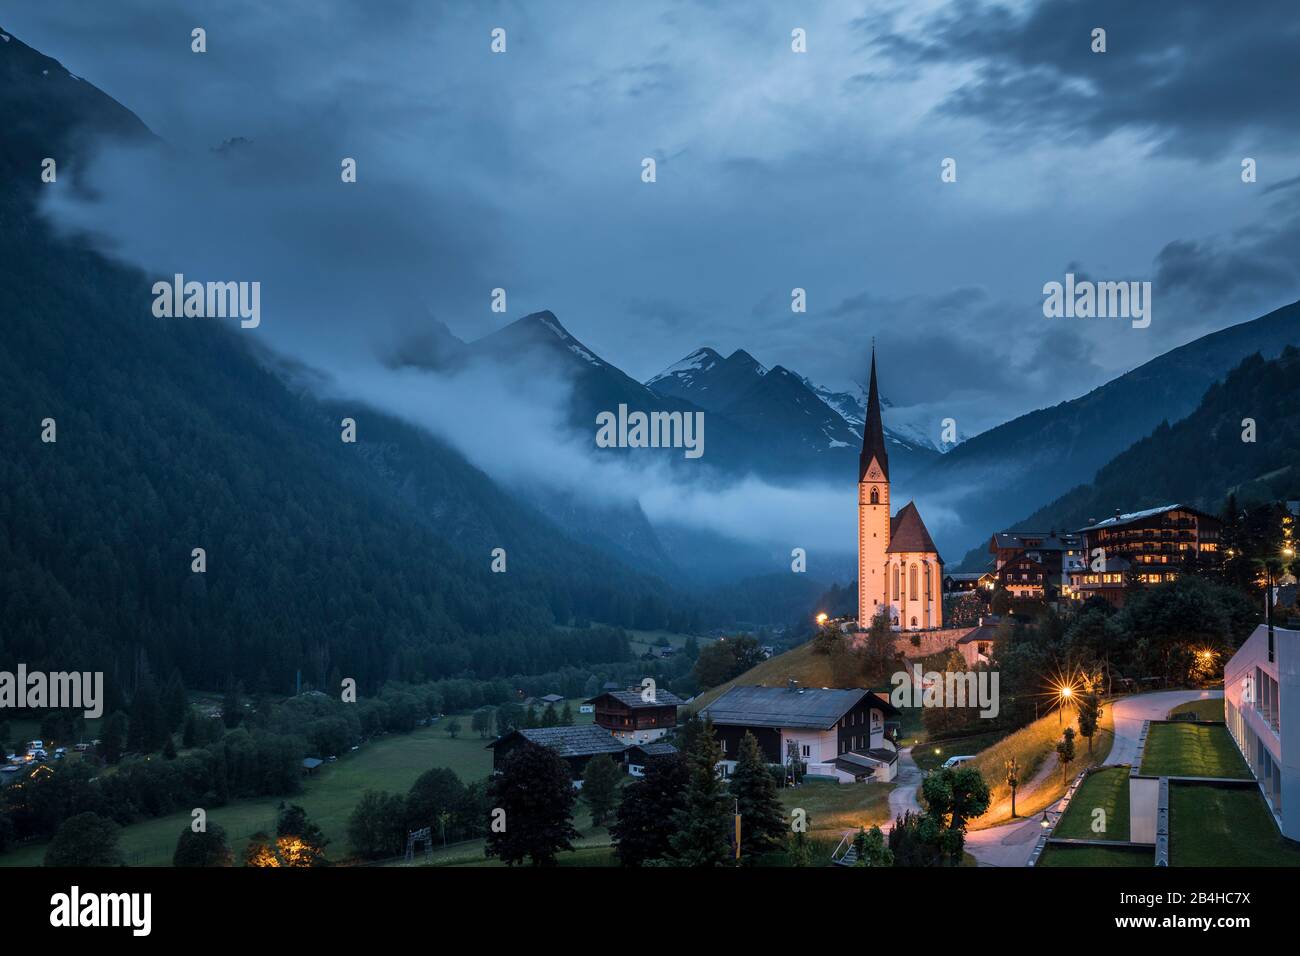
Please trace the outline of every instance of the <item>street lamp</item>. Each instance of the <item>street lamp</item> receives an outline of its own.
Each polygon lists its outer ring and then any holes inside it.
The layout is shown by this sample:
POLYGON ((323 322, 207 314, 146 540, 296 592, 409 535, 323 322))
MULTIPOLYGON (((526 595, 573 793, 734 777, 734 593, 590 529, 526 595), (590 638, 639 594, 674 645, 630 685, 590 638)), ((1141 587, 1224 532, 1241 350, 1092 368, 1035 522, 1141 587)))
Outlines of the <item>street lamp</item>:
POLYGON ((1045 830, 1049 829, 1051 825, 1046 811, 1044 811, 1043 815, 1040 821, 1040 827, 1045 830))
POLYGON ((1059 693, 1058 725, 1063 725, 1063 720, 1062 713, 1068 700, 1072 698, 1072 689, 1069 685, 1061 686, 1059 693))

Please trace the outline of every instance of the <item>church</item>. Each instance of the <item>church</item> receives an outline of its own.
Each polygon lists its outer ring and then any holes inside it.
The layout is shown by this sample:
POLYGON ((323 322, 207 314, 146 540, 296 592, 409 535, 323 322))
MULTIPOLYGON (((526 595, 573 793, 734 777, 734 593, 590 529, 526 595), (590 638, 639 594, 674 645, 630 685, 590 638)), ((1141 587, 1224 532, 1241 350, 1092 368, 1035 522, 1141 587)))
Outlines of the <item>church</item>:
POLYGON ((859 627, 867 630, 876 616, 885 612, 894 630, 916 630, 942 627, 942 559, 913 501, 891 517, 889 464, 881 415, 873 347, 858 483, 858 552, 859 627))

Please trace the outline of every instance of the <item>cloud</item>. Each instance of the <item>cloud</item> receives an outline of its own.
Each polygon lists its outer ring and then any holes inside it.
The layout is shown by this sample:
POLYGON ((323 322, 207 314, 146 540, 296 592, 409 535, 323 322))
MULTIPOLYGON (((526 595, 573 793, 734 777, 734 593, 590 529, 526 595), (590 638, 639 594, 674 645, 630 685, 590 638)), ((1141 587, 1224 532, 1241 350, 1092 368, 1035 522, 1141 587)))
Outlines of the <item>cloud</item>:
POLYGON ((1157 151, 1206 159, 1224 155, 1244 143, 1270 143, 1274 149, 1297 142, 1293 92, 1300 87, 1300 27, 1292 0, 1261 0, 1247 4, 1187 3, 1182 0, 1094 0, 1050 0, 1013 6, 976 0, 962 0, 937 12, 916 29, 882 30, 879 20, 861 22, 875 49, 900 64, 970 68, 974 73, 945 99, 940 109, 949 116, 979 117, 1004 135, 1065 136, 1081 144, 1124 130, 1140 132, 1157 151), (1093 53, 1090 45, 1093 28, 1106 29, 1107 52, 1093 53))
POLYGON ((1156 257, 1156 288, 1162 293, 1180 297, 1202 312, 1213 313, 1228 308, 1273 306, 1281 299, 1295 296, 1300 286, 1300 194, 1283 192, 1271 206, 1270 213, 1259 221, 1226 234, 1222 233, 1195 239, 1178 239, 1165 244, 1156 257))

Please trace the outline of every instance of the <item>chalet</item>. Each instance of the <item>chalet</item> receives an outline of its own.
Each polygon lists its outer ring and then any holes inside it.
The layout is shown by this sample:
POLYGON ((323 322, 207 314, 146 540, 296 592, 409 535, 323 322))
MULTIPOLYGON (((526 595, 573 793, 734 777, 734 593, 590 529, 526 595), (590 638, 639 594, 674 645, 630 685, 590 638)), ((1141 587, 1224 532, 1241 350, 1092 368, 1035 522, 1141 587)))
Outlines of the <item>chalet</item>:
POLYGON ((615 739, 606 729, 593 725, 582 725, 510 730, 485 748, 493 750, 493 773, 499 773, 510 754, 520 746, 531 744, 552 748, 568 763, 574 780, 580 780, 589 760, 599 754, 609 754, 621 763, 625 744, 615 739))
POLYGON ((975 669, 979 664, 989 664, 993 647, 999 636, 1000 618, 994 614, 980 618, 977 626, 957 640, 955 647, 962 656, 968 668, 975 669))
POLYGON ((870 780, 891 781, 897 770, 897 751, 885 738, 885 719, 900 713, 890 703, 864 689, 803 689, 792 682, 787 688, 754 686, 733 687, 701 711, 701 716, 712 721, 724 756, 720 764, 724 776, 729 776, 734 768, 742 738, 746 732, 754 734, 766 762, 788 766, 797 762, 807 775, 825 777, 848 783, 870 780))
POLYGON ((997 584, 1014 598, 1033 598, 1054 600, 1059 593, 1062 577, 1042 562, 1025 553, 1011 559, 999 568, 996 574, 997 584))
POLYGON ((982 579, 986 577, 986 572, 955 572, 944 575, 943 582, 944 593, 959 593, 980 590, 982 579))
POLYGON ((1007 531, 995 533, 991 538, 988 550, 993 557, 995 571, 999 571, 1008 563, 1024 555, 1043 565, 1058 584, 1072 572, 1086 566, 1086 544, 1082 533, 1065 533, 1052 530, 1046 533, 1021 531, 1007 531))
POLYGON ((1101 522, 1091 522, 1079 532, 1084 536, 1090 563, 1071 574, 1067 596, 1080 600, 1101 596, 1116 606, 1122 606, 1126 592, 1132 587, 1143 587, 1175 580, 1187 564, 1218 564, 1221 524, 1217 518, 1186 505, 1172 504, 1137 512, 1119 513, 1101 522))
POLYGON ((628 774, 635 777, 640 777, 644 775, 645 769, 652 761, 678 753, 677 748, 672 744, 665 741, 658 741, 650 743, 630 745, 625 751, 624 756, 628 774))
POLYGON ((584 702, 594 706, 594 720, 596 725, 606 730, 625 745, 633 743, 644 744, 660 739, 670 732, 677 725, 677 710, 684 702, 671 692, 657 688, 652 692, 635 688, 606 691, 584 702))

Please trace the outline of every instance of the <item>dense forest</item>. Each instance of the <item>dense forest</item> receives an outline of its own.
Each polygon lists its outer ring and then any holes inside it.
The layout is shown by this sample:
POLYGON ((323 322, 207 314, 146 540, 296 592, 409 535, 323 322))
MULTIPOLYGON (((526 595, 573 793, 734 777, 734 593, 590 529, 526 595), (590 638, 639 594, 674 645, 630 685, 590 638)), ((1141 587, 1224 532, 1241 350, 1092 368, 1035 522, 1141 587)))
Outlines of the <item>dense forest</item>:
POLYGON ((77 189, 84 129, 148 136, 140 121, 91 86, 73 81, 33 88, 30 76, 52 60, 21 50, 36 66, 1 78, 7 130, 0 152, 0 312, 5 324, 0 370, 0 669, 103 670, 118 689, 130 693, 144 667, 162 675, 178 669, 189 687, 223 688, 233 680, 286 692, 298 676, 317 687, 338 672, 372 689, 385 680, 423 681, 458 675, 486 678, 625 659, 627 651, 585 623, 686 629, 698 624, 698 603, 680 599, 665 585, 576 540, 516 500, 438 439, 377 412, 348 408, 359 424, 356 444, 340 441, 341 412, 293 389, 252 352, 247 332, 211 321, 152 317, 150 277, 107 260, 80 241, 55 235, 36 209, 42 157, 60 157, 59 189, 77 189), (507 550, 507 573, 490 570, 495 547, 507 550), (192 570, 196 547, 205 549, 205 571, 192 570))
MULTIPOLYGON (((1293 411, 1300 400, 1300 350, 1288 344, 1275 360, 1256 354, 1247 357, 1220 382, 1212 385, 1191 414, 1175 423, 1164 422, 1094 474, 1090 483, 1081 484, 1011 527, 1029 529, 1076 529, 1113 515, 1116 510, 1130 512, 1172 503, 1186 504, 1217 515, 1232 494, 1242 507, 1295 497, 1300 493, 1300 425, 1293 411)), ((989 563, 986 542, 970 551, 957 568, 978 571, 989 563)))
POLYGON ((1186 503, 1217 514, 1231 493, 1243 507, 1294 496, 1300 488, 1300 422, 1294 412, 1300 399, 1300 349, 1288 345, 1277 359, 1267 360, 1256 354, 1247 358, 1222 381, 1211 386, 1196 409, 1186 418, 1172 425, 1164 421, 1150 434, 1098 471, 1091 483, 1076 488, 1020 523, 1025 527, 1081 527, 1091 518, 1103 519, 1119 508, 1126 512, 1172 503, 1186 503))

